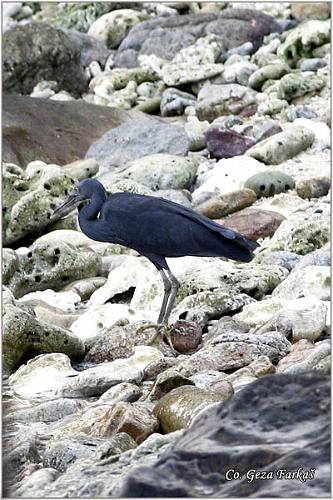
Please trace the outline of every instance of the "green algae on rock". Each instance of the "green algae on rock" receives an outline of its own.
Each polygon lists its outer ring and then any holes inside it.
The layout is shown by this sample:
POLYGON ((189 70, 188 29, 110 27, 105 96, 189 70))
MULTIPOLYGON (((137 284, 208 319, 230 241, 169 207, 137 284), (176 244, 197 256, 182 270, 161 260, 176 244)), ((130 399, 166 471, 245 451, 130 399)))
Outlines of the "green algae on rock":
POLYGON ((244 186, 252 190, 256 193, 257 197, 267 197, 287 191, 295 187, 295 182, 293 178, 286 174, 280 171, 276 170, 268 170, 265 172, 261 172, 252 176, 246 180, 244 186))
POLYGON ((16 297, 20 297, 32 291, 43 290, 50 288, 58 290, 70 282, 82 278, 96 276, 101 264, 101 257, 94 252, 88 249, 79 250, 75 247, 69 244, 58 241, 59 242, 41 243, 32 245, 29 252, 19 257, 19 267, 8 282, 8 286, 16 297))
POLYGON ((283 131, 269 138, 265 139, 248 150, 245 154, 250 156, 268 165, 279 164, 288 159, 292 158, 302 151, 311 146, 315 138, 314 133, 302 126, 291 125, 283 131))
POLYGON ((326 84, 325 79, 321 77, 310 71, 304 72, 295 72, 287 74, 280 79, 277 85, 277 97, 280 99, 290 101, 295 98, 302 96, 309 93, 315 93, 322 89, 326 84))
POLYGON ((36 319, 33 314, 13 305, 5 305, 3 321, 3 366, 5 371, 11 373, 17 368, 22 358, 30 352, 37 354, 58 352, 66 354, 70 357, 75 359, 83 356, 84 352, 84 344, 76 335, 69 331, 64 329, 36 319))

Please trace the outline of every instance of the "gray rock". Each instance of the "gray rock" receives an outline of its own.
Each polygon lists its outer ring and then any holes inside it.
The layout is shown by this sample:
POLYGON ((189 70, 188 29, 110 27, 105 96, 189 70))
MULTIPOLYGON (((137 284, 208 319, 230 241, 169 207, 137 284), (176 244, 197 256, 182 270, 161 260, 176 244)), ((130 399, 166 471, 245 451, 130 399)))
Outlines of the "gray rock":
POLYGON ((257 144, 248 150, 246 154, 269 165, 274 164, 279 164, 297 155, 297 154, 311 146, 315 138, 314 134, 304 127, 298 126, 291 126, 282 132, 266 139, 257 144))
POLYGON ((17 26, 6 32, 4 36, 3 70, 4 74, 4 90, 9 92, 27 94, 31 93, 35 85, 41 80, 52 80, 57 81, 60 89, 66 90, 78 96, 87 89, 87 83, 82 66, 80 64, 80 51, 64 32, 49 25, 41 23, 31 23, 21 26, 17 26))
POLYGON ((309 93, 313 93, 317 92, 323 88, 326 84, 324 78, 311 72, 293 72, 295 73, 290 73, 282 77, 277 85, 277 97, 284 100, 288 101, 288 102, 297 97, 299 97, 309 93))
POLYGON ((289 251, 285 251, 281 250, 282 251, 275 251, 265 254, 261 260, 261 263, 264 264, 276 265, 284 267, 289 271, 295 268, 300 260, 300 256, 295 253, 289 251))
MULTIPOLYGON (((114 181, 121 179, 132 180, 141 184, 154 191, 161 189, 186 189, 191 187, 195 179, 197 168, 194 160, 189 157, 185 158, 181 156, 160 153, 139 158, 126 164, 124 168, 115 172, 113 177, 114 181)), ((109 181, 113 180, 109 175, 109 181)))
POLYGON ((276 80, 280 78, 285 74, 290 72, 290 69, 288 65, 281 60, 281 63, 277 63, 264 66, 259 69, 250 75, 248 82, 249 86, 256 90, 260 90, 264 83, 268 80, 276 80))
POLYGON ((114 403, 121 401, 129 402, 133 402, 139 399, 142 394, 142 389, 134 384, 125 382, 115 385, 117 386, 112 387, 102 394, 98 401, 99 404, 105 403, 109 404, 114 403))
POLYGON ((253 190, 256 194, 258 198, 262 197, 266 197, 273 196, 282 192, 285 192, 295 187, 295 183, 294 179, 290 176, 278 170, 272 170, 268 169, 264 172, 260 172, 250 177, 245 181, 244 186, 249 189, 253 190))
POLYGON ((50 467, 57 470, 62 473, 65 472, 68 467, 77 460, 81 458, 90 458, 98 456, 98 449, 101 445, 106 444, 104 440, 92 437, 88 437, 83 435, 76 435, 73 439, 69 438, 61 440, 53 440, 47 445, 43 454, 43 467, 50 467))
POLYGON ((186 92, 183 92, 175 88, 168 88, 163 92, 161 102, 160 104, 161 116, 166 116, 181 115, 184 113, 184 109, 188 106, 192 106, 195 104, 196 100, 195 96, 186 92))
POLYGON ((296 191, 299 196, 304 199, 317 198, 327 195, 329 191, 331 184, 331 180, 327 177, 316 177, 312 178, 299 180, 296 184, 296 191))
MULTIPOLYGON (((115 492, 121 497, 134 496, 199 497, 203 491, 217 497, 284 496, 288 493, 293 496, 304 495, 304 483, 296 478, 287 481, 278 479, 277 470, 297 471, 301 467, 300 474, 306 474, 313 494, 320 496, 328 496, 330 489, 330 430, 323 410, 329 408, 329 396, 328 377, 301 374, 303 375, 276 375, 264 377, 245 388, 228 401, 211 407, 200 415, 172 449, 167 451, 159 461, 152 466, 142 466, 123 478, 122 487, 115 492), (242 475, 238 481, 227 481, 225 470, 221 471, 221 463, 228 464, 242 475), (272 471, 273 479, 268 481, 251 480, 250 464, 254 471, 272 471), (322 429, 320 436, 308 430, 309 425, 316 429, 322 429), (193 462, 198 463, 198 472, 193 476, 193 462), (284 422, 282 433, 280 421, 284 422), (234 458, 242 455, 242 460, 234 458), (286 433, 289 437, 286 445, 286 433)), ((280 474, 285 477, 285 471, 280 474)))
POLYGON ((59 388, 58 395, 68 397, 100 395, 112 387, 122 382, 133 383, 138 383, 142 380, 144 368, 150 363, 155 360, 163 357, 161 353, 155 348, 145 346, 135 347, 135 353, 127 359, 118 359, 114 361, 102 363, 94 367, 79 373, 79 376, 73 378, 59 388))
POLYGON ((3 329, 3 370, 10 373, 14 371, 25 356, 31 353, 39 354, 56 352, 68 354, 72 358, 81 358, 84 353, 84 347, 83 343, 76 335, 71 332, 44 322, 38 321, 33 314, 9 304, 4 308, 3 329))
POLYGON ((4 284, 9 282, 14 273, 18 270, 19 266, 19 260, 18 256, 14 250, 10 248, 3 248, 2 253, 2 276, 3 282, 4 284))
POLYGON ((37 405, 31 408, 27 408, 7 414, 5 418, 7 420, 13 420, 21 422, 44 422, 48 423, 57 421, 68 415, 73 415, 83 408, 83 402, 71 399, 60 398, 55 400, 48 401, 37 405))
POLYGON ((329 248, 325 246, 322 248, 320 248, 301 257, 292 270, 296 272, 297 271, 305 268, 309 266, 330 266, 331 262, 331 253, 329 248))
POLYGON ((252 115, 255 111, 253 104, 256 109, 256 92, 250 88, 237 84, 225 84, 221 85, 207 84, 199 91, 196 107, 197 116, 201 120, 206 120, 211 121, 223 115, 230 114, 237 114, 251 109, 253 110, 252 115))
POLYGON ((61 289, 65 284, 78 279, 86 277, 96 276, 101 264, 101 259, 99 255, 91 250, 85 249, 79 250, 71 245, 59 241, 56 243, 39 243, 32 245, 29 252, 19 257, 19 268, 13 275, 8 285, 16 297, 21 297, 27 293, 39 290, 45 290, 51 288, 57 290, 61 289))
POLYGON ((88 158, 95 158, 99 164, 101 173, 108 172, 115 170, 119 167, 125 166, 128 162, 151 154, 162 153, 174 155, 185 156, 189 150, 189 140, 185 131, 181 125, 160 123, 160 122, 147 119, 141 119, 139 120, 133 120, 129 123, 111 130, 105 134, 88 149, 86 156, 88 158))
POLYGON ((242 9, 228 9, 218 13, 205 13, 177 16, 161 17, 142 22, 134 27, 120 45, 115 61, 117 67, 133 67, 137 65, 137 58, 139 54, 154 54, 162 58, 170 60, 182 49, 191 45, 199 38, 209 35, 214 34, 220 39, 223 46, 222 52, 225 52, 246 42, 253 41, 256 46, 260 44, 263 36, 271 32, 279 31, 279 26, 272 17, 257 11, 242 9), (156 41, 157 35, 159 40, 158 45, 156 41))
POLYGON ((328 64, 327 63, 324 59, 320 58, 309 58, 307 59, 299 60, 297 65, 301 70, 302 71, 314 71, 314 72, 321 68, 326 66, 328 64))
POLYGON ((267 356, 274 364, 289 353, 291 348, 290 343, 283 334, 276 332, 269 332, 259 336, 249 333, 237 333, 232 331, 228 333, 223 333, 214 338, 211 343, 192 355, 191 357, 185 359, 178 357, 178 363, 174 369, 187 377, 205 370, 216 370, 220 371, 229 370, 233 370, 247 366, 262 355, 267 356))
POLYGON ((226 52, 220 54, 217 60, 217 62, 225 63, 224 62, 231 56, 235 54, 243 56, 252 54, 254 50, 254 44, 251 42, 246 42, 243 44, 238 46, 231 49, 226 52))

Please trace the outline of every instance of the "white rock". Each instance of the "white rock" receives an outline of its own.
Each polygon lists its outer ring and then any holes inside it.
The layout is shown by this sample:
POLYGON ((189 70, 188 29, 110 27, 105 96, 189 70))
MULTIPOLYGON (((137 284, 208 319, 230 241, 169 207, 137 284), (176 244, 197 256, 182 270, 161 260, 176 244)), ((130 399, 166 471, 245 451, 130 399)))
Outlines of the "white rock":
POLYGON ((92 36, 104 41, 109 48, 117 47, 126 35, 130 28, 135 24, 145 19, 147 17, 138 11, 131 9, 119 9, 105 14, 96 20, 90 27, 88 31, 88 35, 92 36))
POLYGON ((245 180, 249 177, 260 172, 264 172, 267 168, 264 164, 246 155, 242 155, 231 158, 218 161, 213 168, 206 175, 208 174, 208 179, 193 192, 192 197, 194 203, 201 193, 208 192, 219 194, 225 194, 229 192, 234 191, 243 187, 245 180))
MULTIPOLYGON (((172 272, 181 284, 177 294, 174 306, 189 294, 195 293, 196 290, 206 290, 223 286, 223 276, 233 269, 233 264, 217 258, 205 257, 196 257, 189 256, 179 258, 167 259, 168 264, 172 272)), ((134 293, 131 303, 131 308, 140 310, 144 309, 152 311, 156 314, 160 309, 164 291, 162 280, 158 271, 156 270, 151 273, 148 280, 144 279, 139 281, 134 293)))
POLYGON ((126 382, 131 383, 138 383, 142 380, 144 368, 152 362, 163 358, 163 354, 158 349, 147 346, 137 346, 134 350, 134 354, 128 358, 124 359, 120 359, 110 362, 102 363, 95 367, 91 368, 79 373, 79 376, 74 379, 68 381, 67 384, 59 388, 58 395, 66 397, 89 396, 102 394, 110 388, 120 383, 126 382))
POLYGON ((93 293, 88 303, 88 307, 92 305, 99 305, 103 304, 116 295, 127 291, 131 288, 136 287, 139 281, 146 278, 146 277, 155 270, 154 266, 145 258, 130 256, 126 256, 125 260, 122 264, 111 271, 105 284, 93 293))
POLYGON ((19 396, 30 399, 43 398, 47 397, 49 399, 54 397, 56 390, 66 383, 69 377, 77 376, 78 372, 71 367, 70 359, 67 355, 60 353, 53 353, 38 356, 28 361, 26 365, 22 365, 16 372, 9 377, 8 383, 12 390, 19 396))
POLYGON ((294 299, 303 297, 314 296, 322 300, 330 300, 330 291, 331 287, 330 270, 330 266, 309 266, 292 273, 281 283, 275 288, 272 294, 275 297, 280 297, 286 299, 294 299))
MULTIPOLYGON (((69 244, 76 247, 86 247, 91 245, 95 242, 89 238, 85 234, 80 231, 78 231, 67 229, 61 229, 59 230, 55 230, 45 234, 40 237, 36 239, 35 244, 47 243, 51 243, 59 241, 69 244)), ((106 242, 105 245, 109 245, 106 242)))
POLYGON ((144 320, 151 321, 156 320, 155 316, 152 312, 144 310, 137 310, 135 311, 125 304, 117 304, 105 303, 107 304, 94 306, 90 307, 88 311, 81 315, 70 327, 71 331, 77 335, 82 340, 86 342, 91 342, 96 339, 101 332, 115 324, 115 323, 121 319, 126 319, 131 323, 144 320))
POLYGON ((50 289, 46 289, 48 290, 32 292, 25 295, 18 300, 18 302, 30 302, 36 299, 45 302, 50 305, 58 308, 64 311, 69 312, 75 311, 75 305, 81 301, 80 296, 76 293, 72 291, 56 292, 50 289))
POLYGON ((298 118, 294 120, 293 124, 302 126, 313 132, 315 136, 315 140, 314 145, 322 149, 326 148, 330 148, 331 140, 331 131, 327 124, 323 122, 317 121, 312 120, 304 118, 298 118))

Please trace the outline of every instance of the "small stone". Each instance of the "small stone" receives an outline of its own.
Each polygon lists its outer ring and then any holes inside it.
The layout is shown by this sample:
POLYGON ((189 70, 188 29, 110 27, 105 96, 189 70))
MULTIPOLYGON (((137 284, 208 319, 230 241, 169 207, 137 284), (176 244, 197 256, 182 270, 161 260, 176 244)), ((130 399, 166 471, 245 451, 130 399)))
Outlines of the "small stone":
POLYGON ((105 42, 108 48, 116 48, 125 37, 130 29, 136 24, 146 19, 147 15, 136 10, 124 8, 126 9, 114 10, 103 15, 94 22, 91 25, 88 31, 88 35, 92 36, 105 42))
MULTIPOLYGON (((237 84, 209 85, 206 84, 200 91, 198 95, 198 99, 196 107, 197 115, 200 120, 206 120, 211 121, 220 116, 228 114, 234 114, 236 115, 249 109, 252 105, 256 105, 256 92, 248 87, 237 84)), ((252 115, 255 111, 254 109, 252 115)))
POLYGON ((244 154, 244 152, 256 143, 251 138, 241 135, 234 131, 226 129, 222 129, 215 127, 211 127, 206 134, 206 142, 209 153, 215 158, 221 159, 222 158, 230 158, 234 156, 238 156, 244 154))
POLYGON ((170 336, 173 346, 178 352, 183 353, 191 353, 196 349, 200 342, 202 335, 202 330, 200 326, 194 322, 190 321, 179 320, 173 324, 170 332, 170 336))
POLYGON ((234 395, 234 390, 233 386, 229 380, 223 376, 213 381, 208 387, 208 389, 222 396, 226 400, 230 398, 234 395))
POLYGON ((220 197, 212 197, 207 201, 196 206, 195 210, 212 219, 217 219, 234 212, 237 212, 242 209, 251 205, 256 201, 257 197, 254 190, 245 188, 227 193, 220 197))
POLYGON ((14 412, 8 413, 4 417, 5 420, 14 420, 18 422, 44 422, 46 423, 55 422, 69 415, 77 414, 84 406, 83 401, 61 398, 56 400, 47 401, 32 407, 33 408, 26 408, 22 410, 18 410, 14 412))
POLYGON ((253 73, 249 78, 248 85, 252 88, 256 90, 260 90, 265 81, 270 80, 277 80, 290 71, 289 66, 285 63, 281 61, 281 63, 277 63, 264 66, 259 69, 253 73))
POLYGON ((209 126, 209 121, 201 121, 195 116, 188 116, 187 121, 184 125, 186 131, 191 142, 190 147, 190 151, 199 151, 205 148, 206 144, 206 139, 205 134, 209 126))
POLYGON ((296 191, 299 196, 304 199, 318 198, 327 195, 329 191, 331 186, 331 180, 327 177, 313 177, 315 178, 303 179, 299 180, 296 184, 296 191))
POLYGON ((172 390, 178 387, 186 385, 194 385, 194 382, 185 377, 181 374, 174 370, 170 369, 159 374, 147 398, 151 401, 159 400, 166 394, 172 390))
POLYGON ((242 389, 247 385, 250 384, 256 380, 257 380, 257 378, 249 367, 244 367, 235 371, 235 372, 228 376, 226 380, 232 385, 233 391, 237 392, 242 389))
POLYGON ((319 69, 324 67, 327 66, 327 62, 323 59, 319 58, 307 58, 309 59, 305 59, 298 61, 297 66, 300 70, 305 72, 308 71, 315 72, 319 69))
POLYGON ((295 267, 302 257, 293 252, 280 250, 282 251, 274 251, 264 254, 260 261, 263 264, 269 264, 278 265, 284 267, 289 271, 295 268, 295 267))
POLYGON ((297 271, 313 265, 318 266, 331 266, 331 257, 330 244, 328 243, 322 247, 307 254, 299 258, 298 262, 296 264, 293 268, 293 271, 297 271))
POLYGON ((139 399, 142 394, 142 389, 134 384, 124 382, 116 385, 112 387, 102 394, 97 403, 100 404, 106 404, 104 403, 111 404, 116 403, 120 401, 130 402, 134 402, 139 399))
POLYGON ((188 106, 192 106, 195 104, 196 100, 195 96, 186 92, 183 92, 175 88, 168 88, 163 92, 160 105, 161 116, 168 116, 181 115, 184 113, 184 109, 188 106))
POLYGON ((273 236, 275 232, 283 221, 285 220, 285 217, 280 213, 268 210, 264 210, 250 207, 242 210, 225 218, 216 221, 242 234, 248 238, 255 241, 259 239, 273 236))
POLYGON ((257 144, 248 150, 246 154, 255 158, 269 165, 274 164, 279 164, 297 155, 297 154, 311 146, 316 136, 310 131, 300 126, 289 125, 291 126, 282 132, 266 139, 257 144))
POLYGON ((104 415, 100 418, 96 420, 89 433, 91 436, 102 437, 109 437, 121 432, 125 432, 139 444, 143 441, 158 428, 158 420, 147 408, 127 402, 118 402, 104 415))
POLYGON ((271 170, 267 169, 265 172, 261 172, 250 177, 245 181, 244 186, 254 191, 259 199, 261 197, 267 197, 282 193, 295 188, 295 182, 293 178, 286 174, 278 170, 271 170))
POLYGON ((252 371, 256 377, 260 377, 266 375, 275 373, 276 369, 275 367, 267 356, 261 356, 248 365, 248 368, 252 370, 252 371))
MULTIPOLYGON (((159 400, 154 409, 154 413, 159 420, 162 430, 166 433, 189 427, 190 424, 196 415, 212 404, 219 402, 224 400, 224 396, 215 392, 188 386, 183 386, 172 390, 159 400)), ((230 393, 226 396, 230 397, 230 393)))
POLYGON ((297 2, 295 3, 291 3, 291 13, 292 17, 300 21, 311 19, 315 19, 322 20, 328 19, 330 16, 330 2, 297 2))
POLYGON ((309 93, 317 92, 323 88, 326 84, 325 80, 321 77, 311 72, 300 72, 298 73, 294 72, 286 75, 280 79, 277 88, 277 97, 281 99, 287 100, 288 102, 297 97, 302 96, 309 93))
POLYGON ((305 373, 311 370, 316 370, 320 371, 324 374, 330 374, 330 362, 326 364, 326 361, 330 361, 330 345, 325 341, 314 344, 307 340, 303 339, 294 344, 290 353, 285 357, 279 361, 276 369, 277 373, 305 373))

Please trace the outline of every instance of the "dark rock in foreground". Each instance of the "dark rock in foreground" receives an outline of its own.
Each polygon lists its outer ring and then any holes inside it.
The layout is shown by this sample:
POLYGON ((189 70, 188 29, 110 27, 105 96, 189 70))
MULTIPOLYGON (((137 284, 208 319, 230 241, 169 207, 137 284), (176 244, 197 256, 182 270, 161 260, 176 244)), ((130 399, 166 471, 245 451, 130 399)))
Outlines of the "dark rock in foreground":
POLYGON ((62 165, 83 158, 92 142, 98 139, 107 131, 122 124, 129 119, 141 116, 141 113, 132 111, 128 112, 113 108, 90 104, 78 101, 64 102, 56 102, 51 100, 4 94, 3 99, 3 113, 2 117, 3 135, 3 161, 12 162, 25 168, 26 164, 37 159, 47 162, 62 165))
POLYGON ((257 47, 261 44, 263 37, 269 33, 281 31, 278 23, 270 16, 255 10, 241 9, 227 9, 218 14, 210 13, 175 16, 171 16, 164 18, 157 18, 137 24, 130 32, 120 45, 115 61, 117 67, 137 67, 137 57, 141 54, 154 54, 162 58, 171 60, 180 50, 193 44, 197 39, 210 34, 216 34, 223 43, 223 53, 246 42, 251 41, 257 47))
POLYGON ((330 493, 330 427, 329 423, 330 399, 329 380, 314 375, 294 376, 273 375, 265 377, 248 386, 227 403, 218 404, 199 416, 191 427, 172 449, 167 451, 153 466, 136 468, 124 480, 120 491, 114 492, 121 497, 200 497, 204 496, 231 497, 327 497, 330 493), (271 471, 272 479, 251 479, 253 472, 271 471), (227 481, 226 474, 231 468, 240 473, 240 479, 227 481), (309 477, 305 482, 297 478, 287 480, 283 474, 295 472, 295 477, 299 469, 298 476, 309 477))
POLYGON ((60 90, 66 90, 77 96, 87 90, 88 83, 83 68, 80 63, 80 50, 64 32, 44 23, 33 23, 22 26, 16 26, 5 33, 3 39, 3 83, 5 91, 26 94, 31 93, 35 85, 42 80, 51 80, 58 82, 60 90))

